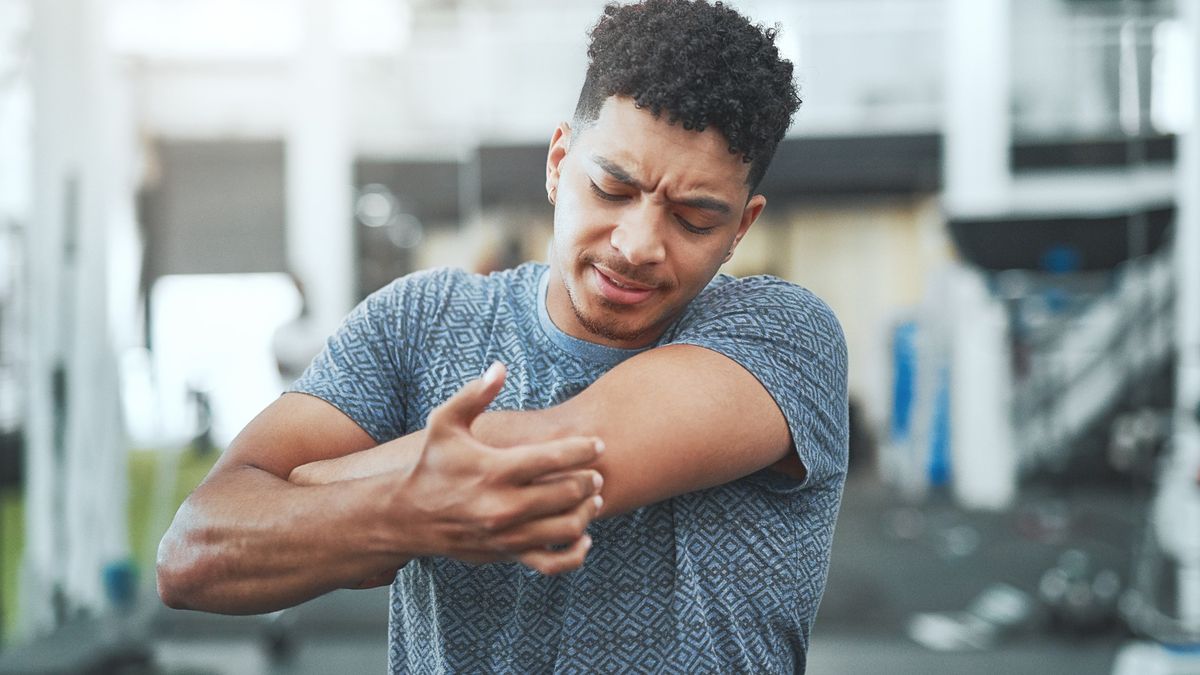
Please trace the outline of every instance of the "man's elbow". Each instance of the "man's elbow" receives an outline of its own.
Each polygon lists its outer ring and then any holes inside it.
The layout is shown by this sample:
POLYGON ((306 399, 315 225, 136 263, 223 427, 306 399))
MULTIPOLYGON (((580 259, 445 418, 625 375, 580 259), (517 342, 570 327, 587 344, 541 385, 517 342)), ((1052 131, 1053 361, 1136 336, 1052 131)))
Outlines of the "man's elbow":
POLYGON ((164 555, 164 550, 167 546, 165 541, 160 545, 156 565, 156 584, 159 597, 166 606, 173 609, 190 609, 188 585, 185 581, 188 575, 187 571, 168 555, 164 555))
POLYGON ((186 541, 186 537, 177 531, 178 522, 173 524, 160 542, 157 552, 155 572, 157 592, 162 602, 171 609, 196 609, 196 592, 203 587, 201 580, 204 574, 202 561, 196 553, 198 547, 191 545, 186 541))
POLYGON ((165 606, 176 610, 191 609, 186 600, 186 596, 182 593, 177 581, 168 568, 160 561, 156 567, 156 583, 158 595, 165 606))
POLYGON ((180 573, 160 558, 156 565, 156 585, 158 594, 164 605, 172 609, 191 609, 187 601, 187 595, 180 581, 180 573))

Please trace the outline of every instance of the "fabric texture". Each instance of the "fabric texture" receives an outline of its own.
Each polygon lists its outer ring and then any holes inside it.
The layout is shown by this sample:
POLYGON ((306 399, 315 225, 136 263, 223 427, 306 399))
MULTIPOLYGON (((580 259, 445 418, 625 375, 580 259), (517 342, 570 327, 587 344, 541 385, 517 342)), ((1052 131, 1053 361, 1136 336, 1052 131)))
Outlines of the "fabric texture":
MULTIPOLYGON (((719 274, 656 344, 692 344, 716 351, 738 362, 760 381, 782 410, 807 476, 803 482, 766 470, 722 486, 690 493, 589 525, 594 544, 582 569, 550 578, 513 563, 476 566, 436 557, 414 559, 399 572, 390 592, 389 669, 391 673, 803 673, 810 630, 825 586, 831 543, 847 465, 847 366, 844 336, 831 310, 810 291, 770 276, 735 278, 719 274)), ((343 411, 380 443, 424 427, 430 411, 496 360, 506 363, 509 374, 492 410, 544 409, 567 400, 637 350, 614 349, 576 339, 555 328, 545 309, 547 266, 529 263, 484 277, 446 268, 404 276, 368 297, 351 314, 291 390, 320 397, 343 411)))

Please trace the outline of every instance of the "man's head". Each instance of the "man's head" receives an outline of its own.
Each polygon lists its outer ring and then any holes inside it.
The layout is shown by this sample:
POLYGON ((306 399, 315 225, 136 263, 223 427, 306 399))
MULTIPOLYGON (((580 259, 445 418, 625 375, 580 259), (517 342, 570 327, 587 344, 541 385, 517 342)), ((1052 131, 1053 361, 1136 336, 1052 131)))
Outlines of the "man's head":
POLYGON ((799 103, 788 62, 781 59, 773 43, 774 31, 757 27, 727 7, 683 0, 649 0, 632 6, 608 6, 592 33, 587 76, 572 123, 557 126, 547 158, 547 193, 555 208, 555 236, 548 307, 555 322, 570 334, 616 346, 635 347, 651 344, 713 277, 765 206, 765 197, 752 194, 799 103))
POLYGON ((576 132, 595 123, 604 102, 613 95, 630 98, 640 107, 688 130, 702 131, 711 125, 726 138, 730 152, 751 165, 747 180, 752 192, 758 185, 800 102, 793 80, 793 64, 781 58, 775 43, 776 30, 751 24, 747 19, 719 2, 714 5, 688 0, 650 0, 632 5, 609 4, 590 34, 589 65, 572 122, 576 132))

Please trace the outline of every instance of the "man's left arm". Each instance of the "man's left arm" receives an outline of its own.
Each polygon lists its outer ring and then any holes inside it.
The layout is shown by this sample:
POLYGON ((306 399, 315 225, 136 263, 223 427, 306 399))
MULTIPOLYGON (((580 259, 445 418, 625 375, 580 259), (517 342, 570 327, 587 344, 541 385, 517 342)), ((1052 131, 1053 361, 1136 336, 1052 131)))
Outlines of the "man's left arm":
MULTIPOLYGON (((593 435, 604 440, 606 451, 593 465, 604 477, 602 518, 616 515, 684 493, 726 483, 777 463, 794 456, 788 426, 777 404, 755 377, 730 358, 696 345, 668 345, 636 355, 611 370, 575 397, 559 405, 542 410, 489 412, 478 417, 471 433, 482 442, 502 447, 578 434, 593 435)), ((394 469, 406 459, 393 448, 381 447, 299 467, 293 477, 293 482, 324 483, 370 476, 394 469)), ((422 431, 408 437, 417 445, 422 431)), ((803 469, 795 459, 792 474, 803 469)))
POLYGON ((601 517, 613 516, 681 494, 723 484, 776 464, 790 468, 793 476, 803 470, 794 453, 787 422, 778 405, 755 376, 729 357, 697 345, 683 344, 655 348, 624 361, 572 399, 546 410, 486 413, 477 420, 472 430, 481 437, 502 446, 517 444, 528 438, 551 438, 570 433, 594 434, 605 442, 606 451, 593 466, 605 477, 601 517))
MULTIPOLYGON (((713 297, 701 316, 667 344, 628 358, 568 401, 543 410, 490 412, 478 417, 471 430, 482 441, 498 447, 575 435, 593 435, 604 440, 606 451, 593 466, 604 476, 602 517, 615 515, 680 494, 730 482, 769 466, 802 481, 823 480, 845 469, 847 392, 845 342, 835 317, 822 302, 796 287, 761 281, 728 288, 724 297, 713 297)), ((402 460, 395 450, 375 449, 299 468, 294 481, 320 483, 380 473, 402 460)))

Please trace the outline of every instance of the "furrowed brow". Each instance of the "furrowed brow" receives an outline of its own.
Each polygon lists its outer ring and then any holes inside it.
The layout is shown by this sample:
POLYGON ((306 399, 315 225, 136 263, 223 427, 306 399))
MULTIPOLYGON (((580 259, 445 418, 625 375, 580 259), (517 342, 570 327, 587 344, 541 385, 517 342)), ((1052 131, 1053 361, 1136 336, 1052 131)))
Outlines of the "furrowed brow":
MULTIPOLYGON (((599 155, 592 155, 590 159, 616 180, 621 183, 642 191, 647 191, 640 182, 635 179, 622 167, 611 160, 599 155)), ((732 208, 725 202, 715 198, 702 196, 679 200, 671 200, 678 204, 696 209, 712 211, 725 215, 732 213, 732 208)))
POLYGON ((730 214, 732 210, 730 206, 724 202, 714 198, 704 197, 697 197, 688 199, 676 200, 676 203, 693 208, 704 210, 714 211, 724 215, 730 214))
POLYGON ((621 183, 635 188, 642 191, 646 189, 624 169, 614 162, 600 155, 593 155, 592 160, 599 166, 616 180, 621 183))

